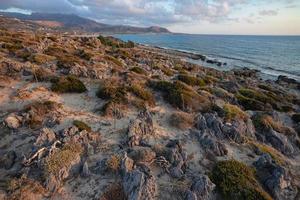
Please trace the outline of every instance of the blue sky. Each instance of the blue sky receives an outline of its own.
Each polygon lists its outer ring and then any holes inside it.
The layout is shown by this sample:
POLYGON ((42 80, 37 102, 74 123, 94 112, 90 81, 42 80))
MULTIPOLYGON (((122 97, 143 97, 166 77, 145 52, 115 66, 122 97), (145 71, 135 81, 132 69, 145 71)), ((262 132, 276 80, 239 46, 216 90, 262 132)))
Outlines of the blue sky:
POLYGON ((39 1, 35 0, 0 0, 0 10, 26 12, 71 13, 90 18, 100 22, 112 24, 121 24, 141 26, 148 26, 157 25, 166 27, 175 32, 210 34, 254 34, 277 35, 300 35, 300 0, 108 0, 43 0, 39 1))

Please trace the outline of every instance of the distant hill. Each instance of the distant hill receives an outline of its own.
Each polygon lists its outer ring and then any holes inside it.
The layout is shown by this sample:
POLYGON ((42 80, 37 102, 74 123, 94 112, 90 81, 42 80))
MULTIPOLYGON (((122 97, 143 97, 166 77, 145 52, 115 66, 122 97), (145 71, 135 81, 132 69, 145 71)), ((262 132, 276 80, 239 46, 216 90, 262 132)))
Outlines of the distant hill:
POLYGON ((31 23, 35 23, 39 25, 60 30, 69 31, 89 32, 112 33, 171 33, 168 29, 160 27, 152 26, 154 27, 138 27, 119 25, 110 25, 102 23, 99 23, 95 21, 85 18, 72 14, 60 14, 38 13, 32 13, 31 15, 27 15, 18 13, 12 13, 0 12, 1 15, 12 18, 16 18, 22 20, 30 21, 31 23))

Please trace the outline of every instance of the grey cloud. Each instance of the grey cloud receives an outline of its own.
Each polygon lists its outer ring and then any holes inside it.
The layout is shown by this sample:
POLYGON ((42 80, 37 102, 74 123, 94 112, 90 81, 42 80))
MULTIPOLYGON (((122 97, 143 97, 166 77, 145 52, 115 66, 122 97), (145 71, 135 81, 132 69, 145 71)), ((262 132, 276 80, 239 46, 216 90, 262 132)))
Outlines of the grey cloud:
POLYGON ((263 11, 259 11, 259 15, 264 16, 276 16, 278 13, 278 11, 274 10, 261 10, 263 11))

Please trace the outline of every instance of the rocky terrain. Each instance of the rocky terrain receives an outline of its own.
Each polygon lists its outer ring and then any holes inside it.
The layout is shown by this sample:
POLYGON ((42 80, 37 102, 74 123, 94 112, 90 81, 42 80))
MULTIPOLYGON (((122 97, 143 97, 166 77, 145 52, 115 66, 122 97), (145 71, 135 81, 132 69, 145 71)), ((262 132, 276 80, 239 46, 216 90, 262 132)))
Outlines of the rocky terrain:
POLYGON ((14 29, 11 24, 1 23, 0 40, 0 199, 20 199, 24 200, 45 199, 148 200, 156 199, 213 200, 220 199, 245 200, 285 200, 300 199, 299 187, 300 183, 300 108, 299 83, 286 77, 279 77, 277 81, 261 80, 256 70, 244 69, 223 72, 189 63, 186 57, 167 53, 154 48, 145 48, 130 42, 123 42, 111 37, 72 37, 58 33, 35 32, 30 29, 14 29))

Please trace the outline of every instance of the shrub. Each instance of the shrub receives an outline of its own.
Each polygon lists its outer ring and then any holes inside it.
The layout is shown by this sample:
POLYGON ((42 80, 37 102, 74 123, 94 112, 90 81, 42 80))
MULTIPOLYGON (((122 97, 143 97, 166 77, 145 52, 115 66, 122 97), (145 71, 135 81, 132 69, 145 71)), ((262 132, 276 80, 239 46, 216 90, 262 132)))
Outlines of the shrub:
POLYGON ((264 114, 258 114, 254 116, 252 120, 255 127, 260 130, 268 129, 272 129, 276 131, 281 133, 285 132, 286 129, 281 122, 275 121, 272 117, 272 116, 264 114))
POLYGON ((51 86, 52 91, 60 93, 82 93, 88 90, 86 88, 85 86, 80 80, 73 76, 67 76, 65 77, 61 77, 57 79, 54 79, 53 81, 52 88, 51 86))
POLYGON ((34 62, 38 64, 44 64, 55 60, 57 58, 55 57, 44 54, 35 54, 33 55, 28 59, 32 62, 34 62))
POLYGON ((249 98, 244 96, 240 94, 236 94, 236 97, 238 101, 238 103, 244 107, 244 109, 249 110, 269 110, 270 108, 270 107, 263 103, 252 98, 249 98))
POLYGON ((83 59, 87 60, 88 62, 93 56, 94 55, 82 49, 81 49, 77 51, 76 55, 83 59))
POLYGON ((51 174, 53 174, 57 176, 59 175, 59 171, 63 168, 69 168, 75 158, 79 156, 83 151, 83 150, 82 146, 78 143, 68 143, 70 144, 66 144, 63 148, 58 151, 54 152, 54 153, 49 155, 46 159, 45 169, 46 175, 51 174))
POLYGON ((147 72, 143 69, 139 67, 134 67, 129 70, 138 74, 148 75, 147 74, 147 72))
POLYGON ((162 67, 161 70, 166 76, 173 76, 174 74, 174 72, 170 69, 166 67, 162 67))
POLYGON ((38 81, 42 82, 43 81, 47 81, 52 80, 52 79, 54 76, 51 70, 41 67, 38 67, 40 68, 34 70, 33 72, 34 78, 35 79, 38 81))
POLYGON ((77 63, 79 63, 80 65, 81 62, 79 58, 73 55, 69 54, 63 54, 59 56, 57 56, 58 61, 57 64, 57 66, 60 68, 64 68, 68 69, 75 65, 77 63))
POLYGON ((74 125, 80 130, 78 131, 82 131, 85 130, 89 132, 92 131, 91 127, 89 126, 85 123, 81 121, 75 120, 73 121, 73 125, 74 125))
POLYGON ((100 198, 100 200, 126 200, 129 198, 127 198, 125 193, 124 192, 122 185, 119 183, 114 183, 108 187, 105 191, 100 198))
POLYGON ((178 75, 178 80, 179 80, 189 85, 194 86, 205 86, 206 84, 204 80, 202 79, 200 79, 196 77, 185 75, 178 75))
POLYGON ((212 172, 211 178, 213 182, 217 185, 217 189, 220 191, 224 198, 224 199, 237 200, 243 199, 248 200, 273 200, 262 188, 258 182, 255 177, 255 171, 251 168, 240 162, 233 160, 229 160, 227 161, 221 161, 217 163, 212 172))
POLYGON ((223 108, 225 113, 225 119, 229 121, 233 121, 235 119, 243 119, 241 120, 246 121, 249 117, 247 113, 246 113, 237 106, 227 103, 226 103, 223 108))
POLYGON ((112 100, 111 100, 107 102, 101 109, 102 114, 106 116, 113 117, 119 119, 123 118, 124 116, 123 112, 128 108, 124 105, 120 103, 115 102, 112 100))
POLYGON ((108 100, 111 100, 115 102, 122 102, 126 101, 126 94, 127 92, 126 87, 121 85, 114 81, 104 81, 100 86, 96 94, 97 96, 97 97, 108 100))
POLYGON ((203 97, 198 94, 198 93, 188 86, 182 82, 178 81, 176 81, 173 83, 165 81, 152 81, 148 83, 151 87, 164 93, 164 99, 170 103, 172 105, 183 110, 189 110, 187 111, 196 110, 206 110, 210 108, 211 104, 208 98, 203 96, 203 97))
POLYGON ((144 100, 150 104, 148 105, 155 105, 155 100, 151 92, 140 86, 136 84, 134 84, 129 87, 129 91, 130 91, 138 97, 144 100))
POLYGON ((192 116, 189 114, 182 112, 175 112, 170 116, 169 121, 170 125, 179 129, 184 130, 188 129, 188 128, 192 127, 194 121, 192 116))

